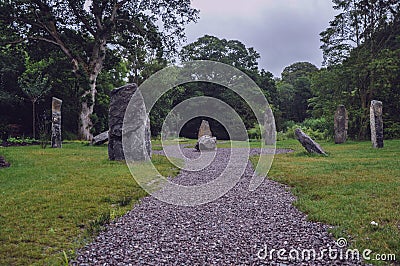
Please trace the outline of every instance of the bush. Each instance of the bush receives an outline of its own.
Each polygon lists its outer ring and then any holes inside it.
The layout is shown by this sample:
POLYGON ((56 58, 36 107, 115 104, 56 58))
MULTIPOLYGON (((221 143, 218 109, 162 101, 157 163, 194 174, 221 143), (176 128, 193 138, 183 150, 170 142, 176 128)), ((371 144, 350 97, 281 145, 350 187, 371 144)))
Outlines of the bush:
POLYGON ((311 118, 306 120, 302 123, 297 124, 292 121, 288 121, 284 123, 287 127, 285 132, 280 133, 278 139, 281 138, 281 139, 290 138, 295 139, 295 133, 294 133, 297 128, 301 128, 307 135, 314 139, 319 140, 328 140, 332 139, 333 131, 333 123, 328 122, 325 118, 319 118, 315 119, 311 118))
POLYGON ((325 118, 307 118, 309 119, 305 119, 303 123, 301 125, 305 127, 305 128, 309 128, 315 131, 323 132, 327 132, 332 135, 334 134, 334 124, 333 120, 329 121, 325 118))
POLYGON ((36 139, 30 138, 29 137, 25 138, 15 137, 17 138, 11 137, 7 139, 7 142, 11 144, 25 145, 29 145, 36 144, 39 142, 36 139))
POLYGON ((254 124, 253 128, 252 128, 248 130, 247 131, 249 139, 254 140, 260 140, 262 136, 262 132, 264 131, 264 127, 262 126, 257 123, 255 124, 254 124))
POLYGON ((395 139, 400 138, 400 123, 396 122, 395 122, 389 121, 391 122, 386 122, 384 125, 384 138, 387 139, 395 139))

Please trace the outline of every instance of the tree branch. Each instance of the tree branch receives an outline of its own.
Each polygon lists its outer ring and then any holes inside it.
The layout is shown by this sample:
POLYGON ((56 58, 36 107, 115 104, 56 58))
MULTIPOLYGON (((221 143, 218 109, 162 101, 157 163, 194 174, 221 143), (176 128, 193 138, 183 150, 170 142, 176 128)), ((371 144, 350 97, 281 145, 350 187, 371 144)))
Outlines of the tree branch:
POLYGON ((84 25, 87 30, 88 30, 94 37, 96 33, 95 32, 91 26, 89 22, 85 17, 80 14, 76 7, 74 3, 69 2, 69 6, 70 6, 73 12, 77 17, 84 25))
MULTIPOLYGON (((47 22, 47 23, 40 21, 38 16, 37 19, 42 26, 43 29, 47 31, 54 40, 42 39, 42 41, 47 41, 57 45, 64 53, 67 56, 72 60, 74 72, 79 69, 79 63, 83 67, 86 72, 89 73, 88 66, 84 60, 78 55, 74 55, 63 41, 62 41, 54 20, 52 19, 47 22)), ((51 7, 39 0, 34 1, 39 7, 40 11, 44 13, 46 17, 51 18, 53 17, 51 7)), ((41 38, 40 36, 35 38, 41 38)))

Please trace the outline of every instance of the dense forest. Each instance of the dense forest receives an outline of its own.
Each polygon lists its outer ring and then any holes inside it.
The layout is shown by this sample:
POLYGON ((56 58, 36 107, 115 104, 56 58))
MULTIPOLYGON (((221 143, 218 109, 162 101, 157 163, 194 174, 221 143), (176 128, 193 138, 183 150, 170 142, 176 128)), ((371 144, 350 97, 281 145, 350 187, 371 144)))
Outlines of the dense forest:
MULTIPOLYGON (((301 126, 314 137, 330 139, 333 132, 333 114, 339 104, 344 104, 349 112, 349 137, 362 140, 369 138, 369 107, 371 100, 383 101, 385 138, 400 138, 400 4, 393 0, 332 0, 339 14, 332 19, 328 28, 321 33, 321 49, 324 55, 324 66, 320 69, 308 62, 296 62, 286 67, 278 78, 258 66, 259 53, 237 40, 227 40, 207 35, 179 49, 183 37, 185 25, 198 20, 198 11, 192 8, 189 1, 95 1, 88 7, 84 1, 0 1, 0 138, 6 139, 12 136, 46 137, 49 129, 51 97, 63 99, 63 139, 90 139, 94 135, 108 129, 108 108, 111 90, 129 82, 140 84, 155 72, 171 64, 201 59, 219 61, 233 66, 243 71, 256 82, 272 106, 280 138, 291 134, 293 127, 301 126)), ((249 107, 234 93, 217 85, 196 83, 176 88, 160 99, 151 113, 152 135, 159 135, 163 120, 173 106, 186 99, 202 95, 218 98, 228 103, 239 113, 250 132, 258 127, 249 107)), ((200 122, 192 121, 184 131, 189 132, 200 122)))

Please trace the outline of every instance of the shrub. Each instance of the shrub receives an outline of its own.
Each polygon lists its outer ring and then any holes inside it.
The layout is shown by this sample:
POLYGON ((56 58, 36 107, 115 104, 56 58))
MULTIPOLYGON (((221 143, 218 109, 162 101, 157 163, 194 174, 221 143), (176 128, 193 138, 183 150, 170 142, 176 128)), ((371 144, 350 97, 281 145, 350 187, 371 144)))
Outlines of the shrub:
POLYGON ((399 122, 395 122, 389 121, 391 122, 386 122, 384 125, 384 135, 385 139, 393 139, 400 138, 400 124, 399 122))
POLYGON ((264 127, 262 126, 257 123, 255 124, 254 124, 253 128, 252 128, 248 130, 247 131, 249 139, 257 140, 261 139, 262 135, 263 130, 264 132, 264 127))
POLYGON ((304 132, 312 138, 318 140, 328 140, 332 139, 333 131, 333 123, 329 122, 324 118, 319 118, 316 119, 312 118, 306 120, 302 123, 297 124, 292 121, 288 121, 284 123, 287 125, 286 131, 281 133, 280 139, 290 138, 295 139, 295 133, 294 133, 297 128, 301 128, 304 132))
POLYGON ((36 144, 39 142, 37 140, 32 138, 27 137, 25 138, 15 137, 11 137, 7 139, 7 142, 11 144, 25 145, 29 145, 36 144))

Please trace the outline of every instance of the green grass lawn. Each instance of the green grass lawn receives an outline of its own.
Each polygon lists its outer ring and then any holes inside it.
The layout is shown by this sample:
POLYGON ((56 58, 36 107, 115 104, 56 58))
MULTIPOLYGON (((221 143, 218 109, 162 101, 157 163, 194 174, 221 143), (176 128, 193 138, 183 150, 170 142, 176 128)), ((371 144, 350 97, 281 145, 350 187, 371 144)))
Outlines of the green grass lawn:
MULTIPOLYGON (((352 247, 360 250, 369 249, 375 254, 395 254, 398 262, 400 259, 400 140, 385 141, 385 147, 381 149, 373 149, 370 142, 349 142, 345 144, 337 145, 325 142, 319 142, 329 155, 328 157, 307 154, 302 146, 295 140, 279 141, 276 148, 292 148, 296 152, 288 154, 276 155, 269 175, 271 179, 290 186, 293 192, 298 198, 296 205, 299 209, 307 214, 310 220, 321 222, 335 226, 332 232, 336 238, 344 237, 351 243, 352 247), (372 220, 376 222, 378 226, 371 225, 372 220)), ((252 163, 256 162, 257 157, 252 157, 252 163)))
MULTIPOLYGON (((67 257, 72 257, 75 249, 81 246, 100 230, 105 223, 127 212, 139 199, 147 194, 136 184, 125 163, 107 161, 107 146, 91 147, 78 143, 64 144, 63 149, 42 149, 38 146, 0 148, 0 153, 12 164, 11 168, 0 170, 0 265, 59 265, 65 263, 64 252, 67 257)), ((276 148, 293 148, 295 153, 276 155, 269 176, 276 181, 289 185, 298 199, 295 204, 299 209, 308 214, 310 220, 322 222, 336 226, 332 231, 336 238, 346 237, 353 247, 361 250, 368 248, 377 253, 394 253, 400 259, 400 140, 386 141, 384 149, 372 149, 370 142, 350 142, 340 145, 324 142, 320 142, 330 156, 308 155, 296 140, 279 141, 276 148), (378 226, 371 225, 371 221, 377 222, 378 226)), ((173 176, 179 171, 162 156, 153 156, 153 161, 162 174, 173 176)), ((153 147, 159 148, 160 142, 154 142, 153 147)), ((219 143, 221 148, 231 143, 219 143)), ((258 143, 251 143, 251 147, 258 147, 258 143)), ((183 140, 192 145, 195 141, 183 140)), ((253 162, 258 158, 252 157, 253 162)))
MULTIPOLYGON (((42 149, 38 146, 0 148, 0 154, 5 156, 7 161, 11 163, 10 168, 0 170, 0 265, 26 265, 30 264, 45 265, 59 265, 65 262, 64 256, 71 257, 74 249, 81 246, 100 230, 104 224, 114 218, 128 212, 137 200, 147 195, 136 183, 132 177, 125 163, 108 161, 106 146, 96 147, 87 146, 80 143, 64 144, 62 149, 42 149)), ((154 155, 152 160, 161 173, 165 176, 175 176, 179 170, 169 163, 165 157, 154 155)))

